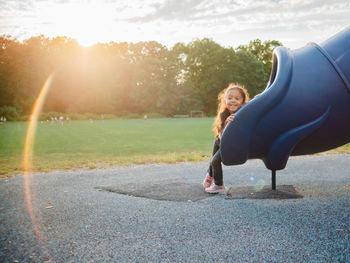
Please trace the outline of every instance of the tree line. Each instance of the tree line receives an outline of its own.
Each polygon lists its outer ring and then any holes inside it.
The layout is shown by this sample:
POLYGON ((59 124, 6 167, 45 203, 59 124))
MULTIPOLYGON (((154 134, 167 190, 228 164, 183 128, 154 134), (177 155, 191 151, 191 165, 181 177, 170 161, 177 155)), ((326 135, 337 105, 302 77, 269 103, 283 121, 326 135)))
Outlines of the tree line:
POLYGON ((45 112, 79 113, 112 114, 119 116, 130 114, 158 113, 164 116, 171 116, 177 114, 186 114, 192 110, 202 110, 208 115, 215 115, 217 103, 217 94, 231 82, 236 82, 244 85, 252 96, 264 90, 271 70, 271 56, 273 48, 282 44, 275 40, 263 42, 257 39, 236 48, 226 48, 207 38, 193 41, 187 44, 179 43, 169 48, 155 41, 134 43, 120 42, 100 43, 90 47, 82 47, 73 39, 66 37, 47 38, 43 35, 32 37, 21 42, 8 35, 2 35, 0 41, 0 109, 15 112, 20 115, 30 114, 33 105, 46 79, 53 72, 53 77, 43 110, 45 112))

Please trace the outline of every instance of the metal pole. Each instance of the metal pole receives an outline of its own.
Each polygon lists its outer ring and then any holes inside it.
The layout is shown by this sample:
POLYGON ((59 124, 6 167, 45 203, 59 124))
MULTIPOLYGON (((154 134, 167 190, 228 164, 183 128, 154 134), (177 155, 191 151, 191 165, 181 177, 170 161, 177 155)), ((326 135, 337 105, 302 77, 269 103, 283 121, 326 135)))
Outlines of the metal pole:
POLYGON ((272 170, 272 190, 276 190, 276 171, 274 170, 272 170))

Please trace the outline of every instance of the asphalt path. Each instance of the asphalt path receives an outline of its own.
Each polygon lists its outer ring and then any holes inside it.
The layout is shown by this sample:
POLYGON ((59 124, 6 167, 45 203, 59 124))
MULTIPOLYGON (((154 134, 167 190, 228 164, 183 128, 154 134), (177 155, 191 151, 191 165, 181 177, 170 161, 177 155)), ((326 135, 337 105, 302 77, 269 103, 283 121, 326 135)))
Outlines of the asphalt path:
MULTIPOLYGON (((29 176, 29 191, 33 214, 33 221, 29 215, 24 186, 24 181, 22 176, 0 180, 0 262, 267 262, 350 262, 350 155, 338 155, 291 157, 285 169, 277 172, 277 190, 279 185, 291 185, 304 197, 296 199, 230 199, 224 194, 211 196, 194 201, 168 201, 122 194, 101 190, 102 186, 151 182, 158 183, 165 179, 180 184, 201 184, 207 167, 206 163, 163 164, 90 170, 61 171, 49 173, 36 174, 29 176)), ((224 181, 227 187, 259 186, 263 183, 270 184, 270 171, 266 169, 260 160, 252 160, 241 166, 224 167, 224 181)), ((184 187, 184 196, 189 188, 184 187)))

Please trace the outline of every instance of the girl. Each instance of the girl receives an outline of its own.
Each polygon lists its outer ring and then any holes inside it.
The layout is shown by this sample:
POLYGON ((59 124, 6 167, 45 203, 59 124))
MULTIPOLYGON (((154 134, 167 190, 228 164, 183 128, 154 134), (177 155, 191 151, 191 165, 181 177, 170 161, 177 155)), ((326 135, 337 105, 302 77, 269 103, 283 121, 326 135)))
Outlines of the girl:
POLYGON ((225 127, 228 123, 233 121, 235 116, 234 114, 246 103, 249 101, 249 95, 247 91, 243 86, 236 84, 231 83, 228 87, 219 93, 218 98, 219 102, 217 111, 217 115, 215 119, 215 125, 214 129, 215 135, 215 139, 212 156, 208 170, 205 178, 203 182, 203 186, 206 192, 211 193, 218 193, 227 190, 223 183, 223 179, 221 159, 219 148, 220 144, 220 138, 225 127))

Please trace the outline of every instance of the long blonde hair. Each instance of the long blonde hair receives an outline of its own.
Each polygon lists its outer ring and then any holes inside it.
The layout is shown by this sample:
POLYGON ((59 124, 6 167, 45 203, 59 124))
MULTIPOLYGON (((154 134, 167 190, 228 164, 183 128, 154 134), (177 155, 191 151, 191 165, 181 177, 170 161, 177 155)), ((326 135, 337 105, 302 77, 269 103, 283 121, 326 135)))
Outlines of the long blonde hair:
POLYGON ((219 103, 218 104, 217 113, 214 124, 214 130, 216 139, 219 139, 219 135, 223 132, 223 130, 225 127, 225 121, 230 114, 229 109, 228 111, 227 106, 225 100, 226 97, 228 92, 232 90, 238 90, 242 96, 243 98, 243 102, 242 106, 248 102, 249 100, 249 94, 247 90, 246 90, 244 86, 236 83, 230 83, 227 88, 221 91, 218 95, 218 99, 219 103))

